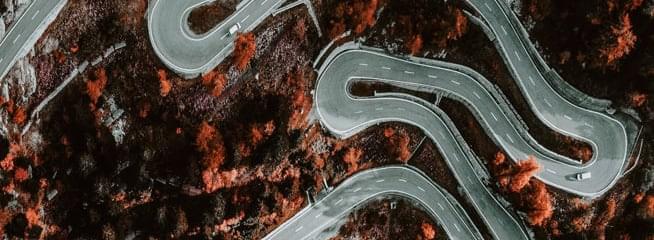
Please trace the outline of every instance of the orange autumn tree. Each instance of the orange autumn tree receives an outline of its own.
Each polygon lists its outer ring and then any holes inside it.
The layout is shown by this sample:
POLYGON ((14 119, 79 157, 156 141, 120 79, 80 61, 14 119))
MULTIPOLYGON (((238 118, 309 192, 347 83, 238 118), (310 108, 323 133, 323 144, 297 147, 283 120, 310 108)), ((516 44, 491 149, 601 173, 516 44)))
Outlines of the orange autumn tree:
POLYGON ((454 11, 453 12, 455 16, 455 19, 454 28, 449 31, 447 35, 447 39, 452 40, 456 40, 463 36, 467 31, 467 18, 460 9, 455 9, 449 8, 450 12, 454 11))
POLYGON ((513 176, 511 177, 510 190, 513 192, 518 192, 524 188, 529 182, 532 176, 540 170, 540 166, 532 155, 527 160, 519 161, 516 165, 513 176))
POLYGON ((637 36, 633 33, 632 28, 630 17, 628 12, 621 17, 621 21, 616 25, 610 26, 610 33, 604 34, 609 36, 603 48, 599 49, 600 57, 605 60, 606 65, 613 65, 618 60, 629 54, 634 47, 637 39, 637 36))
POLYGON ((251 31, 247 33, 238 33, 237 37, 234 44, 234 63, 237 69, 241 71, 245 69, 254 55, 256 51, 256 47, 255 36, 251 31))
POLYGON ((375 15, 378 5, 378 0, 369 0, 365 2, 358 1, 360 2, 356 4, 355 3, 354 8, 353 15, 355 23, 355 27, 354 29, 355 33, 359 34, 369 27, 373 27, 376 21, 375 15))
POLYGON ((411 156, 411 152, 409 148, 410 139, 408 135, 404 132, 397 133, 393 128, 388 127, 384 131, 384 135, 388 141, 388 148, 391 152, 392 155, 394 155, 396 159, 404 163, 408 161, 411 156))
POLYGON ((407 48, 408 48, 411 55, 416 55, 421 50, 423 45, 423 41, 421 36, 420 34, 416 34, 407 44, 407 48))
POLYGON ((352 24, 354 27, 354 34, 360 34, 370 27, 374 26, 376 21, 375 14, 379 5, 379 0, 352 0, 350 1, 340 1, 336 6, 332 12, 332 19, 330 19, 330 28, 328 32, 329 38, 334 39, 344 33, 347 28, 346 24, 352 24))
POLYGON ((205 191, 210 192, 215 191, 214 182, 215 175, 219 173, 219 169, 224 162, 226 155, 226 151, 222 136, 216 128, 204 121, 199 125, 199 127, 196 139, 196 146, 200 152, 204 154, 202 161, 204 168, 202 175, 205 191))
POLYGON ((88 95, 93 105, 97 104, 99 98, 102 94, 102 92, 106 86, 107 82, 107 77, 105 69, 101 67, 101 68, 96 69, 93 73, 94 79, 90 79, 86 82, 87 92, 88 95))
POLYGON ((435 238, 436 236, 436 231, 432 225, 432 224, 425 222, 424 221, 421 225, 422 234, 424 238, 425 239, 430 240, 435 238))
POLYGON ((347 174, 349 175, 355 172, 359 169, 359 162, 363 154, 363 150, 356 148, 349 148, 346 152, 343 157, 343 161, 348 165, 347 174))
POLYGON ((172 87, 171 81, 169 80, 168 80, 166 71, 162 69, 159 69, 158 72, 158 76, 160 84, 160 94, 162 97, 166 97, 169 93, 172 87))
POLYGON ((528 206, 527 214, 529 223, 534 226, 541 226, 552 216, 553 212, 553 208, 550 194, 547 190, 545 184, 537 180, 532 180, 528 193, 523 195, 525 199, 525 205, 528 206))
POLYGON ((224 73, 217 71, 219 70, 215 70, 209 72, 202 76, 202 85, 203 85, 208 88, 213 96, 220 96, 224 90, 227 83, 227 80, 224 73))

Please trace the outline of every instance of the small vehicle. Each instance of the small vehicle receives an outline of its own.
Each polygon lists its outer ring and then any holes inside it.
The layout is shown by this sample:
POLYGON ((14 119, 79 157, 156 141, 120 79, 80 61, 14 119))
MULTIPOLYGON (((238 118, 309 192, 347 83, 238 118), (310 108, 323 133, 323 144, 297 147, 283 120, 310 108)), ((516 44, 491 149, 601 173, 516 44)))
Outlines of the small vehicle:
POLYGON ((229 35, 234 35, 241 27, 240 23, 237 23, 235 24, 229 28, 229 35))
POLYGON ((575 175, 575 179, 578 181, 582 181, 588 179, 592 178, 591 177, 591 172, 580 172, 575 175))

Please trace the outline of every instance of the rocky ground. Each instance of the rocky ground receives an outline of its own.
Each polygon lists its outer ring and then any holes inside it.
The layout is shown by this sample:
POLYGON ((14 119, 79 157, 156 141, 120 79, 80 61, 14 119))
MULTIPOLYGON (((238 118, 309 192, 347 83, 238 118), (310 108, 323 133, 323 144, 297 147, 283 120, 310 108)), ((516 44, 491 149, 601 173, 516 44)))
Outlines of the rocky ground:
MULTIPOLYGON (((419 167, 458 199, 488 238, 488 231, 457 189, 458 185, 432 142, 419 145, 424 136, 417 128, 400 124, 383 124, 345 140, 335 139, 313 122, 311 90, 317 77, 310 64, 322 47, 333 37, 352 29, 351 37, 400 55, 407 54, 442 59, 470 66, 501 86, 539 141, 557 152, 582 160, 587 157, 587 145, 552 132, 533 116, 494 48, 477 26, 468 22, 461 10, 467 8, 460 2, 375 0, 313 1, 325 37, 319 37, 304 6, 266 20, 250 34, 239 35, 236 53, 213 71, 195 79, 186 80, 167 70, 151 49, 145 23, 146 0, 71 0, 28 56, 19 62, 2 82, 9 91, 0 95, 0 167, 0 233, 10 238, 71 239, 178 238, 259 239, 305 206, 305 190, 321 191, 323 175, 332 186, 361 169, 406 162, 419 167), (30 112, 53 91, 78 64, 101 55, 106 48, 121 41, 128 45, 72 81, 42 112, 24 136, 20 131, 29 121, 30 112)), ((604 197, 590 202, 547 187, 533 179, 517 189, 514 183, 531 170, 528 165, 511 164, 483 132, 471 114, 459 103, 446 99, 440 106, 451 116, 475 151, 484 159, 499 183, 491 187, 514 204, 539 238, 651 238, 654 220, 654 166, 650 128, 653 60, 648 49, 654 46, 652 1, 599 1, 595 4, 557 0, 537 1, 514 1, 533 38, 551 63, 567 80, 589 94, 614 100, 619 106, 635 108, 643 121, 645 142, 638 166, 604 197)), ((352 213, 334 239, 364 238, 407 239, 447 238, 441 228, 421 210, 403 200, 391 198, 373 201, 352 213), (397 209, 391 209, 390 202, 396 202, 397 209)), ((190 22, 193 31, 205 32, 235 9, 235 0, 216 1, 192 12, 190 22)), ((0 1, 3 16, 27 1, 0 1)), ((361 86, 357 93, 364 95, 371 90, 394 90, 383 86, 361 86)))

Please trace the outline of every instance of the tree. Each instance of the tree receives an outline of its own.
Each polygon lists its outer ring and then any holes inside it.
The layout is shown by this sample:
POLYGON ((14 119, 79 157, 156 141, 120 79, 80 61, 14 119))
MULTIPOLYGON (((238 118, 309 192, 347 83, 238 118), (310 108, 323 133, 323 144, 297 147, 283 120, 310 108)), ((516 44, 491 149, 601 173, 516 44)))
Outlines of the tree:
POLYGON ((384 131, 384 135, 388 141, 388 149, 393 156, 398 160, 404 163, 408 161, 411 156, 411 152, 409 148, 410 138, 406 132, 402 131, 398 135, 393 128, 388 127, 384 131))
POLYGON ((447 39, 450 40, 456 40, 463 36, 467 30, 467 21, 468 21, 466 17, 460 9, 452 8, 450 8, 450 12, 453 12, 455 16, 455 21, 454 28, 450 30, 447 35, 447 39))
POLYGON ((221 95, 224 90, 227 83, 227 80, 224 74, 216 70, 215 71, 211 71, 202 76, 202 84, 208 88, 209 88, 212 95, 216 97, 221 95))
POLYGON ((241 71, 245 69, 254 55, 256 51, 256 47, 255 36, 251 31, 247 33, 238 33, 234 46, 235 46, 234 53, 234 63, 237 69, 241 71))
POLYGON ((355 27, 354 29, 355 33, 360 34, 369 27, 374 26, 376 20, 375 17, 375 13, 377 9, 378 5, 378 0, 370 0, 366 3, 355 4, 355 10, 353 11, 354 15, 352 15, 355 19, 355 27))
POLYGON ((632 28, 630 17, 628 13, 625 13, 621 18, 619 23, 610 27, 610 32, 605 34, 609 36, 605 41, 604 45, 600 50, 599 48, 600 57, 605 60, 605 64, 610 65, 614 65, 616 61, 620 59, 629 54, 634 47, 637 39, 637 36, 633 33, 632 28))
POLYGON ((422 234, 424 238, 425 239, 430 240, 435 238, 436 236, 436 231, 433 226, 430 223, 424 222, 421 224, 422 234))
POLYGON ((158 76, 160 84, 160 94, 162 97, 166 97, 169 93, 172 87, 170 80, 167 79, 167 75, 165 70, 161 69, 159 70, 158 71, 158 76))
POLYGON ((645 219, 654 219, 654 195, 649 194, 645 197, 643 201, 641 201, 641 207, 640 215, 645 219))
POLYGON ((13 122, 19 126, 24 124, 27 118, 25 109, 22 107, 18 107, 14 113, 13 118, 13 122))
POLYGON ((107 82, 107 77, 106 72, 104 68, 101 67, 93 71, 94 80, 90 79, 86 82, 87 89, 87 93, 93 105, 97 104, 99 98, 102 94, 102 92, 106 86, 107 82))
POLYGON ((522 195, 528 199, 527 203, 529 207, 528 214, 528 219, 530 224, 534 226, 541 226, 552 216, 553 212, 553 208, 550 195, 543 183, 537 180, 533 180, 528 193, 522 195))
POLYGON ((351 174, 355 172, 359 169, 359 162, 363 154, 363 151, 357 148, 350 147, 346 152, 343 157, 343 161, 348 165, 347 175, 351 174))
POLYGON ((493 161, 491 163, 496 166, 498 166, 504 163, 506 158, 504 153, 500 151, 498 151, 495 155, 493 161))
POLYGON ((407 48, 408 48, 411 55, 416 55, 422 49, 423 43, 422 37, 420 34, 416 34, 407 44, 407 48))
POLYGON ((529 156, 528 160, 519 161, 516 166, 515 172, 512 177, 511 180, 510 190, 513 192, 520 192, 529 182, 529 181, 534 174, 539 171, 540 167, 539 165, 533 156, 529 156))

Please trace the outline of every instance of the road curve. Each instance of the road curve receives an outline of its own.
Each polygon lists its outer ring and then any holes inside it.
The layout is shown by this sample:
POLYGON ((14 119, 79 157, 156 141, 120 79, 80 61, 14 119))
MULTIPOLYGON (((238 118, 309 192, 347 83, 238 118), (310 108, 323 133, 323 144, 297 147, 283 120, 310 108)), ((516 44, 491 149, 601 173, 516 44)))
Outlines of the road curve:
POLYGON ((630 143, 636 140, 629 137, 623 124, 608 114, 590 110, 575 105, 559 94, 546 80, 544 71, 548 71, 549 67, 546 65, 525 34, 521 34, 522 27, 514 13, 510 10, 506 2, 499 0, 466 0, 466 3, 476 11, 493 34, 495 44, 507 65, 513 77, 526 99, 530 107, 537 117, 550 128, 565 135, 590 143, 594 153, 591 160, 580 168, 588 168, 597 162, 614 161, 614 169, 593 175, 599 178, 606 178, 610 183, 604 184, 603 188, 594 190, 595 194, 590 197, 599 196, 615 184, 624 168, 628 156, 630 143))
POLYGON ((33 0, 24 12, 5 35, 0 44, 0 79, 1 81, 18 59, 26 55, 46 29, 48 25, 52 22, 68 1, 66 0, 33 0))
MULTIPOLYGON (((577 164, 572 160, 548 150, 537 143, 528 133, 521 124, 516 124, 515 112, 510 109, 507 102, 502 100, 501 93, 484 77, 470 69, 459 65, 437 61, 413 59, 431 63, 429 65, 397 58, 376 51, 344 48, 331 53, 327 68, 321 68, 321 78, 318 83, 316 98, 318 112, 323 120, 333 132, 344 137, 354 134, 361 128, 368 127, 369 123, 379 121, 380 116, 401 116, 412 119, 412 114, 407 114, 406 107, 396 108, 386 106, 384 101, 374 104, 362 105, 360 100, 349 96, 346 89, 352 79, 368 79, 420 91, 433 92, 437 91, 444 92, 452 98, 462 102, 472 111, 491 138, 515 160, 525 159, 533 155, 544 169, 535 176, 547 184, 579 195, 591 197, 597 196, 611 188, 620 176, 626 159, 621 157, 623 148, 612 142, 615 138, 612 131, 593 131, 592 139, 598 139, 594 146, 600 146, 595 153, 597 160, 584 165, 577 164), (590 171, 595 176, 602 176, 582 181, 573 181, 573 176, 580 171, 590 171)), ((586 111, 566 114, 558 114, 581 120, 578 125, 584 125, 586 111)), ((549 114, 557 114, 554 110, 549 114)))
POLYGON ((205 34, 197 34, 189 29, 188 18, 192 10, 212 1, 213 0, 155 0, 150 3, 147 14, 148 30, 151 44, 155 52, 165 65, 185 78, 193 78, 211 70, 226 58, 234 49, 233 43, 235 36, 229 36, 229 28, 238 23, 242 26, 239 32, 246 32, 252 30, 268 16, 272 14, 285 0, 242 0, 235 12, 205 34))
POLYGON ((293 217, 267 235, 264 239, 313 239, 324 230, 343 218, 355 208, 374 198, 391 195, 408 198, 417 202, 443 227, 447 235, 452 239, 483 239, 480 233, 463 209, 448 193, 417 169, 406 166, 388 166, 360 172, 348 178, 319 201, 306 207, 293 217))
MULTIPOLYGON (((515 219, 495 198, 480 178, 482 171, 474 166, 476 160, 467 146, 457 138, 460 134, 446 114, 433 105, 415 98, 403 97, 404 98, 380 96, 372 98, 360 98, 351 96, 347 90, 352 81, 362 79, 391 83, 395 80, 406 82, 424 78, 425 82, 433 81, 436 77, 444 79, 450 78, 444 71, 434 72, 441 75, 430 75, 437 68, 409 62, 374 52, 344 47, 333 52, 328 56, 324 66, 320 71, 314 98, 319 119, 330 132, 341 138, 347 138, 373 125, 384 122, 404 122, 418 127, 437 145, 446 162, 461 185, 464 194, 476 209, 496 239, 528 239, 527 235, 515 219)), ((447 74, 452 75, 451 71, 447 74)))

